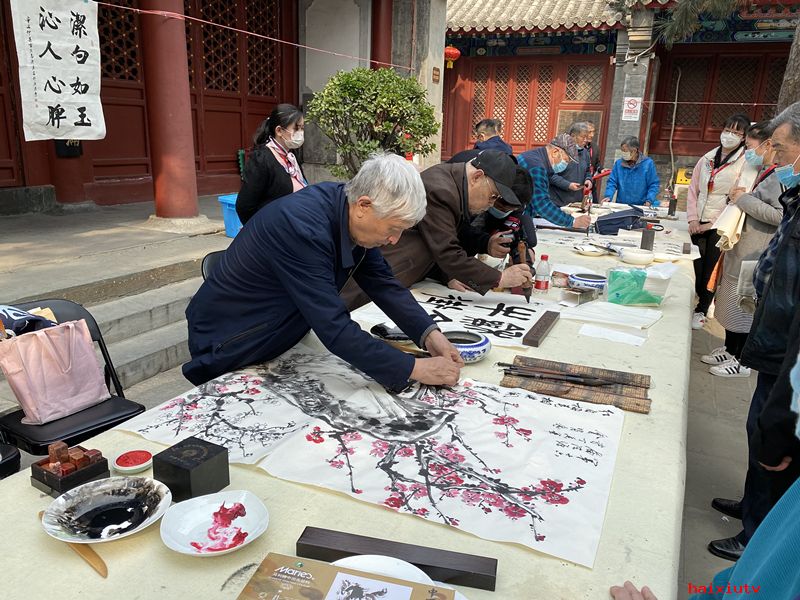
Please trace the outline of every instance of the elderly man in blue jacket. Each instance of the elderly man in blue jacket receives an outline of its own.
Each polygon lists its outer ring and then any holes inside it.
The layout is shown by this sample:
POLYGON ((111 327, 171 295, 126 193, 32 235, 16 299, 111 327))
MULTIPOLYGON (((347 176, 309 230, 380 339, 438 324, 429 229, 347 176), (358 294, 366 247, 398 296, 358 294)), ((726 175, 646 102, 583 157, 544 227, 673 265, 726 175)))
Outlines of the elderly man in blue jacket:
POLYGON ((191 360, 183 366, 183 373, 195 386, 230 371, 275 358, 297 344, 312 329, 327 349, 391 390, 402 390, 412 380, 431 385, 455 385, 464 361, 409 292, 395 278, 377 247, 398 242, 404 230, 421 221, 426 209, 425 191, 420 176, 412 164, 395 155, 379 155, 367 160, 351 182, 316 184, 264 206, 242 229, 187 307, 191 360), (352 319, 338 293, 351 277, 407 336, 431 353, 431 358, 413 358, 364 332, 352 319))

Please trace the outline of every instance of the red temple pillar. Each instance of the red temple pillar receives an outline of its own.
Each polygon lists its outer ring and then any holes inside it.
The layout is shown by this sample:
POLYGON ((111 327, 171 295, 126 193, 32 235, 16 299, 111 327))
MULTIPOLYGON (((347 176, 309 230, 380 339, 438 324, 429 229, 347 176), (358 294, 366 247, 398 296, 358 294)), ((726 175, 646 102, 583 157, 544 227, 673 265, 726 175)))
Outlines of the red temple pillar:
MULTIPOLYGON (((153 15, 142 14, 140 18, 143 50, 143 67, 147 107, 147 114, 156 216, 167 218, 188 218, 198 216, 196 172, 190 99, 185 25, 183 20, 153 15)), ((184 14, 183 0, 141 0, 139 8, 184 14)))
MULTIPOLYGON (((392 22, 393 0, 372 0, 372 7, 371 30, 371 60, 386 63, 392 63, 392 22)), ((386 67, 371 61, 370 66, 374 69, 386 67)))

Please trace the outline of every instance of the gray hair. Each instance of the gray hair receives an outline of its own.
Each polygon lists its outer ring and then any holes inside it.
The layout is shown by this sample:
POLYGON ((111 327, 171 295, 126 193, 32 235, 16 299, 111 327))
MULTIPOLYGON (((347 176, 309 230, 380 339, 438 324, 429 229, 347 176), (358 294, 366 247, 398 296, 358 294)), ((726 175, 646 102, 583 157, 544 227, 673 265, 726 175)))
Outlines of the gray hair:
POLYGON ((376 153, 364 162, 355 177, 345 185, 345 192, 349 203, 354 204, 359 197, 366 196, 370 198, 376 215, 380 218, 395 218, 416 224, 426 215, 426 194, 420 175, 413 163, 397 155, 388 153, 384 154, 376 153))
POLYGON ((637 150, 640 148, 640 143, 637 137, 633 136, 627 136, 621 141, 620 146, 624 145, 637 150))
POLYGON ((800 143, 800 102, 795 102, 786 108, 770 122, 769 129, 774 132, 775 129, 785 124, 790 124, 790 138, 796 143, 800 143))
POLYGON ((571 124, 568 130, 569 135, 575 136, 580 134, 587 133, 589 129, 588 123, 584 122, 576 122, 571 124))

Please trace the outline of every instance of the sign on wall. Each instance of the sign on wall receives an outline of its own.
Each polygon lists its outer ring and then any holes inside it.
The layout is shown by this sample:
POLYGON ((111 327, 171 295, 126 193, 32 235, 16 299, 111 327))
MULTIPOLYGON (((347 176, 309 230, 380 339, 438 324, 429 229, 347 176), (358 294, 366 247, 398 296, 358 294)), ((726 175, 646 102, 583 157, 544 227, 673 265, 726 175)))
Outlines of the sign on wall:
POLYGON ((100 94, 101 75, 100 66, 100 48, 97 21, 97 3, 79 0, 10 0, 19 67, 19 79, 22 102, 24 136, 26 141, 49 139, 78 139, 91 140, 104 138, 106 133, 100 94))
POLYGON ((624 121, 639 121, 641 117, 642 105, 642 97, 624 97, 622 115, 621 119, 624 121))

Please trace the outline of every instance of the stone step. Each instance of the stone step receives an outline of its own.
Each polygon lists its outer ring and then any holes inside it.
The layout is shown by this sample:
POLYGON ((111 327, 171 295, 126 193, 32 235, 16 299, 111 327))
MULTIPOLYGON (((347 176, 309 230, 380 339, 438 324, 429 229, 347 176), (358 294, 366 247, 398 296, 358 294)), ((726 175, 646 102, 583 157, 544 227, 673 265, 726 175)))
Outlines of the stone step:
POLYGON ((91 307, 90 311, 95 318, 108 345, 184 320, 184 312, 189 301, 202 283, 202 278, 197 277, 167 285, 138 294, 91 307))
POLYGON ((124 388, 127 388, 163 372, 178 366, 189 360, 187 323, 181 320, 114 343, 108 347, 111 358, 124 388))

